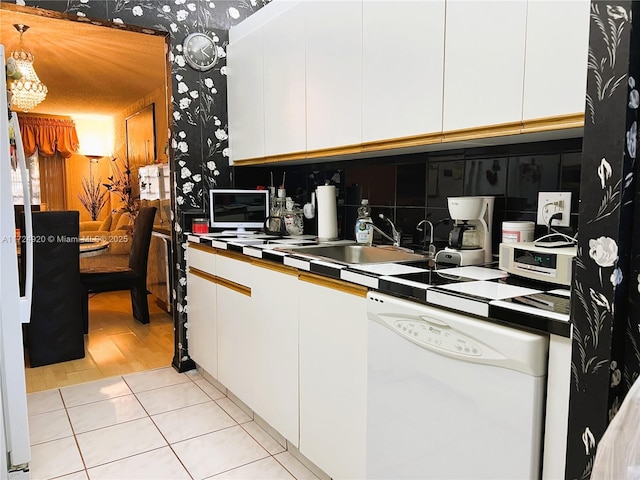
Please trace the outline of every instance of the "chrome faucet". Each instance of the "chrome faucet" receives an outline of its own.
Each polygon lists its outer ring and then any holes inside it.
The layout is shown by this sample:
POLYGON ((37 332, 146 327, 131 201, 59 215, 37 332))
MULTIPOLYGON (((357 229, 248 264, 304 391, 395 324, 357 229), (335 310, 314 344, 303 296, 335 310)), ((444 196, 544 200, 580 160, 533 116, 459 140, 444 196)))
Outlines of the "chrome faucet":
POLYGON ((381 233, 388 239, 392 241, 394 246, 400 246, 401 239, 401 235, 397 229, 396 228, 393 222, 387 217, 384 214, 380 213, 379 216, 382 220, 386 220, 390 225, 392 229, 392 234, 393 238, 390 237, 382 232, 378 228, 377 230, 381 233))
MULTIPOLYGON (((433 243, 433 238, 434 228, 433 223, 425 219, 420 221, 417 225, 416 228, 417 231, 423 232, 422 224, 428 224, 430 227, 430 242, 428 250, 430 256, 435 256, 436 250, 435 246, 433 243)), ((423 237, 424 246, 427 251, 426 245, 426 241, 427 237, 426 234, 423 237)))
MULTIPOLYGON (((372 229, 380 234, 388 240, 392 242, 393 242, 394 246, 399 246, 399 243, 396 244, 396 239, 393 238, 387 234, 382 230, 374 224, 372 220, 360 220, 364 223, 369 224, 372 229)), ((370 246, 372 242, 369 242, 370 246)))

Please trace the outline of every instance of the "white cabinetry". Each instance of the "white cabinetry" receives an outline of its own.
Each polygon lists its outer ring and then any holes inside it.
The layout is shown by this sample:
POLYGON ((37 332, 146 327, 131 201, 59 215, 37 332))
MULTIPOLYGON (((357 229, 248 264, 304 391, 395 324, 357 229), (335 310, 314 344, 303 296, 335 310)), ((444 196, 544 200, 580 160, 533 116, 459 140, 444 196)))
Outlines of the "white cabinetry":
POLYGON ((265 133, 263 80, 264 82, 263 59, 263 46, 262 29, 259 28, 253 32, 244 36, 229 44, 227 59, 227 85, 228 109, 230 156, 231 162, 238 160, 250 158, 263 157, 265 153, 264 137, 265 133))
POLYGON ((411 136, 442 131, 442 109, 444 50, 445 0, 424 1, 404 0, 364 0, 363 4, 362 121, 362 141, 366 142, 411 136))
POLYGON ((290 8, 263 26, 264 58, 264 104, 265 152, 266 156, 296 152, 304 152, 306 148, 305 62, 304 5, 292 3, 290 8))
POLYGON ((188 348, 190 357, 201 367, 217 379, 217 335, 216 308, 215 257, 213 253, 205 252, 189 246, 188 253, 189 269, 187 275, 187 287, 189 299, 188 328, 188 348))
POLYGON ((365 290, 356 294, 304 281, 306 277, 302 274, 300 283, 299 344, 300 379, 300 452, 334 478, 364 478, 366 466, 366 392, 367 364, 367 327, 365 290))
POLYGON ((447 131, 522 121, 522 104, 527 0, 493 1, 447 0, 446 22, 443 129, 447 131))
POLYGON ((223 256, 218 256, 216 263, 218 278, 216 305, 218 328, 217 334, 218 344, 218 380, 234 394, 248 405, 252 404, 253 385, 255 358, 254 354, 253 313, 251 293, 251 265, 247 262, 233 259, 223 256))
POLYGON ((286 267, 265 264, 254 264, 252 269, 253 281, 252 296, 254 327, 253 325, 254 347, 253 356, 255 363, 252 373, 252 385, 254 390, 251 406, 255 412, 289 441, 297 446, 299 437, 298 424, 298 289, 297 270, 286 267))
POLYGON ((307 147, 309 151, 357 144, 361 143, 362 77, 362 3, 358 1, 342 0, 302 2, 305 11, 306 47, 307 147))
POLYGON ((590 1, 586 0, 540 0, 529 1, 527 15, 525 73, 524 87, 523 120, 535 119, 584 112, 586 89, 590 1))

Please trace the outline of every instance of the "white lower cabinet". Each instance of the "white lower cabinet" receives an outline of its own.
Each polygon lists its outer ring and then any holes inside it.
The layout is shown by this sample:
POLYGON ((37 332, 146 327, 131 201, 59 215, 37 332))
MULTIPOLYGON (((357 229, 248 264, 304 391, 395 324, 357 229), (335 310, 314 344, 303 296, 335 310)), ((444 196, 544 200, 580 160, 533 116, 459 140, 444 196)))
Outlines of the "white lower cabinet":
POLYGON ((218 353, 218 380, 243 402, 250 406, 253 400, 253 384, 255 359, 254 352, 253 313, 251 293, 251 268, 248 262, 232 259, 219 255, 216 262, 218 277, 216 302, 218 353), (222 276, 225 271, 228 275, 222 276))
POLYGON ((252 373, 253 381, 252 409, 290 442, 297 446, 299 434, 298 407, 298 289, 297 270, 285 267, 270 267, 266 265, 254 265, 252 270, 253 280, 252 292, 254 349, 252 354, 255 363, 252 373))
POLYGON ((300 393, 300 452, 334 479, 364 478, 366 471, 366 412, 367 336, 366 300, 364 290, 356 294, 305 281, 304 274, 300 280, 299 343, 300 393))
POLYGON ((189 300, 189 353, 196 363, 213 376, 293 445, 297 446, 302 454, 334 479, 364 478, 366 465, 366 414, 367 342, 366 288, 306 273, 299 273, 296 269, 259 260, 245 261, 233 258, 227 253, 211 254, 199 252, 189 256, 188 290, 189 300), (190 258, 208 271, 195 270, 190 258))
POLYGON ((197 364, 215 378, 217 378, 217 335, 216 300, 216 257, 214 249, 197 245, 190 244, 187 250, 187 286, 189 302, 187 337, 189 355, 197 364))
POLYGON ((190 357, 201 367, 216 379, 218 375, 217 358, 217 327, 215 306, 216 302, 216 286, 212 276, 204 272, 191 268, 187 274, 187 286, 189 298, 188 327, 188 348, 190 357))

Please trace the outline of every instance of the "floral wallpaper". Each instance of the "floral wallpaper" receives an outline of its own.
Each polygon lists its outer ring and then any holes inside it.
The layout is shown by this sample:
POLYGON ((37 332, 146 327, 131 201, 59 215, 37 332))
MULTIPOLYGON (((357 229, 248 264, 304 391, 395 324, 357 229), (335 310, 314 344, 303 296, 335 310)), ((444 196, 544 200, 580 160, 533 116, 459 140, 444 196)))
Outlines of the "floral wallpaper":
POLYGON ((228 159, 228 141, 225 63, 229 29, 269 2, 270 0, 18 0, 11 3, 74 15, 80 20, 106 20, 119 24, 150 29, 146 33, 166 32, 170 39, 172 105, 170 109, 173 134, 169 155, 175 181, 175 190, 172 194, 172 215, 175 274, 173 290, 173 305, 175 324, 176 355, 172 364, 180 371, 190 370, 194 365, 187 354, 188 304, 185 264, 186 241, 185 228, 190 225, 190 214, 200 216, 208 209, 208 189, 213 186, 223 187, 232 185, 232 173, 228 159), (182 50, 182 42, 187 35, 196 31, 208 33, 217 44, 219 60, 214 68, 205 72, 197 72, 186 65, 182 50))
POLYGON ((608 424, 619 408, 629 388, 640 372, 639 327, 638 315, 633 311, 630 292, 639 290, 638 255, 636 251, 635 266, 631 258, 633 232, 633 200, 636 188, 637 113, 640 102, 637 86, 638 76, 638 32, 633 32, 631 19, 639 14, 636 2, 592 2, 588 63, 585 127, 583 145, 578 255, 573 283, 571 316, 573 325, 572 377, 567 455, 566 478, 589 478, 598 444, 608 424))

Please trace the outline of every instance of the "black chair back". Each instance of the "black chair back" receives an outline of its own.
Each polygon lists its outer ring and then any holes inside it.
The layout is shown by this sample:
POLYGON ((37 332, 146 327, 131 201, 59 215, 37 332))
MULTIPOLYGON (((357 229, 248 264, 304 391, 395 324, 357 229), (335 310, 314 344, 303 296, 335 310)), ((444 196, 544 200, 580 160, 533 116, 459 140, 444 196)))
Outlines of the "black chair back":
MULTIPOLYGON (((51 212, 37 212, 32 215, 33 223, 33 273, 34 280, 31 313, 31 322, 25 326, 30 363, 31 368, 85 357, 83 323, 81 305, 81 290, 79 266, 79 211, 53 211, 51 212)), ((26 250, 23 245, 22 252, 26 255, 26 250)))
POLYGON ((141 207, 135 222, 133 233, 132 245, 129 258, 129 267, 137 274, 146 277, 146 273, 148 257, 150 247, 150 243, 155 215, 156 207, 141 207))

